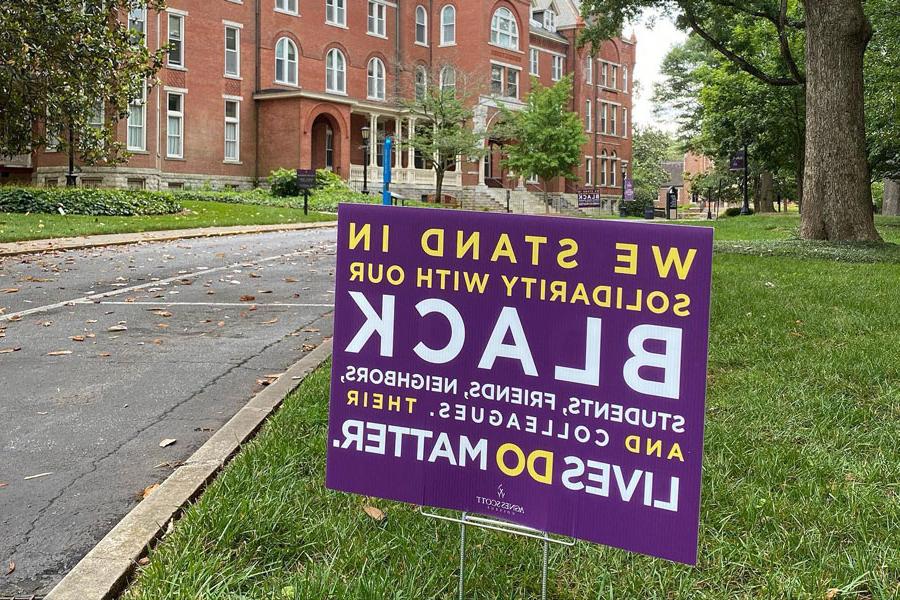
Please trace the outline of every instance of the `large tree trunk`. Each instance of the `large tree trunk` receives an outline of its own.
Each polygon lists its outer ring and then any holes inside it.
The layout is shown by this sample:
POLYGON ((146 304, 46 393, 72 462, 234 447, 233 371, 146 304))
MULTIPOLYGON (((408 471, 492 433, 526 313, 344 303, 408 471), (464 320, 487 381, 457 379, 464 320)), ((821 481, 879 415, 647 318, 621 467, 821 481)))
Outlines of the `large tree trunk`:
POLYGON ((886 179, 884 181, 884 191, 882 211, 882 215, 896 216, 900 216, 900 179, 886 179))
POLYGON ((881 240, 875 228, 868 166, 866 157, 863 92, 863 56, 871 34, 871 27, 864 14, 861 0, 804 0, 806 17, 807 111, 804 205, 801 219, 800 236, 805 239, 842 240, 881 240))
POLYGON ((775 212, 774 200, 775 200, 774 178, 772 173, 768 171, 763 171, 759 178, 757 212, 762 213, 770 213, 775 212))

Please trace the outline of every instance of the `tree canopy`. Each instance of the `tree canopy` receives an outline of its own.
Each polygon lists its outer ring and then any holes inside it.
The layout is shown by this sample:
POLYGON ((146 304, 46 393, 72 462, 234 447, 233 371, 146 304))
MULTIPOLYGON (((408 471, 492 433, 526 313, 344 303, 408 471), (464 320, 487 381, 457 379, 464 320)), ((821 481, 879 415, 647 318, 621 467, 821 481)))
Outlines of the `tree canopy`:
POLYGON ((142 32, 130 29, 128 16, 131 11, 161 8, 162 0, 18 0, 0 4, 0 155, 24 154, 49 144, 68 150, 68 136, 59 134, 72 130, 76 153, 87 163, 116 160, 122 148, 116 137, 116 123, 127 116, 129 103, 142 95, 142 87, 150 83, 161 64, 162 52, 151 53, 144 44, 142 32))
POLYGON ((501 107, 502 123, 499 129, 500 134, 511 142, 506 148, 507 156, 504 162, 509 169, 521 176, 528 177, 538 177, 544 184, 557 176, 575 180, 574 170, 581 162, 582 147, 587 141, 579 115, 568 110, 572 92, 572 78, 568 75, 550 87, 541 86, 537 79, 533 77, 531 91, 525 100, 525 107, 521 110, 513 110, 505 106, 501 107))

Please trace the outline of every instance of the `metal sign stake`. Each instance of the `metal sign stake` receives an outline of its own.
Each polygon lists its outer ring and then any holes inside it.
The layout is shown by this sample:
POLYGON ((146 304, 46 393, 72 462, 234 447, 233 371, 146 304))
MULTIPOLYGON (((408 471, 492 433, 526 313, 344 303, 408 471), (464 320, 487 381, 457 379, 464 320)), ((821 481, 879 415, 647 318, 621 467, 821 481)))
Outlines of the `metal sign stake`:
POLYGON ((459 518, 432 513, 421 510, 421 514, 430 518, 458 523, 460 527, 460 562, 458 588, 458 600, 464 600, 465 588, 466 538, 466 529, 468 525, 485 529, 541 540, 542 548, 541 600, 546 600, 547 595, 549 564, 549 544, 553 543, 565 546, 573 546, 576 541, 568 539, 560 539, 552 537, 546 532, 506 521, 488 518, 463 512, 459 518))

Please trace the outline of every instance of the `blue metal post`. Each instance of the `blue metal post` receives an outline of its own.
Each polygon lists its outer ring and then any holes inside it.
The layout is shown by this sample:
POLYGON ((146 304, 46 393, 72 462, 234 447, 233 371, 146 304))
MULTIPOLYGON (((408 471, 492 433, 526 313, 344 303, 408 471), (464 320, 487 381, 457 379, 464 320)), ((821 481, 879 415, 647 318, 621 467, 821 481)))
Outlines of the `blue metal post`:
POLYGON ((392 137, 387 135, 384 142, 383 163, 383 205, 388 206, 392 206, 392 199, 390 190, 391 176, 392 143, 392 137))

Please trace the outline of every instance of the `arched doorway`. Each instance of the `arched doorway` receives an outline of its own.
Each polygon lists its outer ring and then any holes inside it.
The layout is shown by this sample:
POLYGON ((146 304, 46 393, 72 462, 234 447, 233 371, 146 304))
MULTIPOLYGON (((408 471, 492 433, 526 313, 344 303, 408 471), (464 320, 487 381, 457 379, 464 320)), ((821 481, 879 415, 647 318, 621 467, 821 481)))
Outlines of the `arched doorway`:
POLYGON ((321 113, 314 120, 311 129, 311 165, 313 169, 325 169, 341 174, 341 133, 337 119, 326 113, 321 113))

